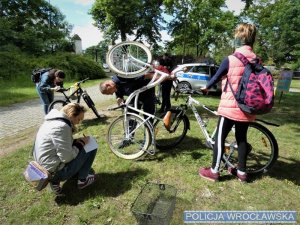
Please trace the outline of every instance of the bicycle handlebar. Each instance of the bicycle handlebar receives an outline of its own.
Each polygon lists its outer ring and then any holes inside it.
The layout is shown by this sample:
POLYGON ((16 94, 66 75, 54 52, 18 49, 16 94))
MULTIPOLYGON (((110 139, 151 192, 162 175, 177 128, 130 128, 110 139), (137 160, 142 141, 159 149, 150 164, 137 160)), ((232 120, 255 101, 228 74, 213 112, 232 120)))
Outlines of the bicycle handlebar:
POLYGON ((179 88, 176 88, 177 95, 175 96, 175 100, 179 99, 178 98, 179 93, 188 94, 193 94, 204 95, 204 93, 199 91, 194 90, 189 88, 183 87, 179 88))
POLYGON ((89 78, 85 78, 85 79, 78 82, 75 84, 80 85, 82 83, 83 83, 88 80, 89 80, 89 78))
POLYGON ((57 92, 61 92, 62 93, 70 90, 70 88, 65 89, 67 88, 61 88, 56 91, 57 92))

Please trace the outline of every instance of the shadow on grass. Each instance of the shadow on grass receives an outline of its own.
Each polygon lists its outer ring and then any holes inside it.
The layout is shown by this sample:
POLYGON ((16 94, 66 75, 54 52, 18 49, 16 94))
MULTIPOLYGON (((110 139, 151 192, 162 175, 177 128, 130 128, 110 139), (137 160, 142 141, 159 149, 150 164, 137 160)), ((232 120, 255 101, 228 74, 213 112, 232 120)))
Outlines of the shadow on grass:
MULTIPOLYGON (((299 175, 300 167, 300 161, 288 158, 280 157, 270 169, 266 173, 260 174, 250 174, 249 176, 248 183, 251 183, 262 178, 262 177, 267 176, 274 178, 278 180, 285 180, 299 186, 300 184, 300 179, 299 175)), ((225 174, 227 175, 222 176, 220 180, 223 181, 229 180, 236 179, 234 176, 225 174)))
POLYGON ((299 174, 300 168, 300 161, 294 159, 288 158, 280 157, 268 173, 269 176, 275 178, 279 180, 286 180, 295 184, 299 186, 300 184, 300 178, 299 174))
POLYGON ((98 118, 93 114, 96 117, 89 119, 85 119, 81 124, 81 125, 84 129, 87 128, 95 126, 104 125, 108 125, 111 123, 108 120, 111 118, 104 116, 100 118, 98 118))
POLYGON ((211 150, 207 149, 206 145, 202 143, 200 139, 188 136, 186 136, 182 142, 177 146, 173 148, 167 149, 166 150, 158 149, 157 150, 156 154, 153 156, 147 155, 143 158, 139 159, 139 161, 161 161, 166 158, 170 157, 174 158, 181 154, 189 154, 193 157, 192 158, 196 160, 201 158, 204 154, 200 153, 199 150, 200 149, 204 151, 209 151, 211 150))
POLYGON ((54 199, 58 205, 76 205, 88 199, 99 195, 104 196, 115 197, 121 195, 130 190, 132 185, 132 181, 139 178, 141 176, 145 176, 148 172, 148 170, 142 169, 135 169, 135 170, 113 173, 100 173, 96 174, 96 179, 95 183, 88 187, 82 190, 77 189, 77 179, 71 179, 65 182, 63 186, 63 190, 64 196, 58 196, 54 199))

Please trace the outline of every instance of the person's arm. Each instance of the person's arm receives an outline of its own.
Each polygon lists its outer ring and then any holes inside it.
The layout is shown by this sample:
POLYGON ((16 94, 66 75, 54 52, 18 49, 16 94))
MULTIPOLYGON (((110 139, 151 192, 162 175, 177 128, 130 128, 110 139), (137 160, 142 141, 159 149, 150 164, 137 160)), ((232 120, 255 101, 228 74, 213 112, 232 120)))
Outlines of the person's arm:
POLYGON ((41 80, 39 84, 38 85, 39 89, 42 91, 56 91, 61 88, 58 86, 54 86, 53 82, 51 82, 51 78, 47 75, 49 75, 49 72, 47 72, 41 75, 41 80))
POLYGON ((124 86, 127 81, 122 82, 115 74, 112 78, 112 81, 116 84, 117 88, 117 91, 115 93, 117 101, 117 104, 120 105, 125 101, 124 96, 125 95, 124 86))
POLYGON ((222 77, 228 73, 229 65, 229 60, 227 56, 222 62, 218 70, 214 76, 213 74, 213 76, 206 86, 206 89, 209 89, 214 85, 220 81, 222 77))

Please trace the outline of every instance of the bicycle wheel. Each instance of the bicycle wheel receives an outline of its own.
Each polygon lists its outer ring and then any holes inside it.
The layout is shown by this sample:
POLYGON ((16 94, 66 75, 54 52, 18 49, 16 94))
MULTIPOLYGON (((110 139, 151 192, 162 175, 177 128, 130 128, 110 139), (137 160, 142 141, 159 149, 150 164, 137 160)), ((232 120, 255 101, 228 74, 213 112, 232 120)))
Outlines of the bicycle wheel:
POLYGON ((49 106, 49 113, 52 109, 56 109, 59 110, 69 103, 69 102, 62 100, 55 100, 57 101, 53 101, 49 106))
POLYGON ((141 43, 128 41, 129 42, 122 42, 112 47, 108 52, 106 57, 106 61, 111 70, 117 73, 119 77, 130 78, 134 78, 139 76, 142 74, 146 73, 150 68, 143 63, 151 63, 152 59, 152 55, 150 51, 146 46, 141 43))
POLYGON ((112 152, 119 157, 125 159, 136 159, 142 156, 146 151, 151 143, 152 138, 151 137, 151 133, 148 126, 141 117, 133 114, 127 114, 119 117, 112 122, 108 130, 107 141, 112 152))
POLYGON ((100 119, 100 116, 97 110, 93 101, 89 95, 85 92, 82 96, 88 107, 92 109, 92 110, 98 119, 99 117, 100 119))
MULTIPOLYGON (((249 174, 253 174, 266 173, 273 165, 276 161, 278 156, 278 145, 276 140, 272 133, 268 129, 262 125, 255 122, 251 122, 249 126, 247 134, 248 150, 247 162, 246 171, 249 174)), ((228 166, 232 167, 236 167, 238 162, 238 156, 237 145, 235 139, 234 133, 232 130, 226 139, 227 147, 225 147, 225 152, 223 158, 228 166)))
MULTIPOLYGON (((162 120, 158 120, 154 123, 154 127, 156 144, 157 148, 164 150, 169 149, 176 146, 183 140, 186 135, 187 131, 189 128, 189 120, 187 116, 186 115, 180 116, 179 117, 178 112, 170 110, 172 111, 171 121, 171 125, 170 130, 167 130, 162 120)), ((166 115, 164 114, 160 117, 162 118, 166 115)))

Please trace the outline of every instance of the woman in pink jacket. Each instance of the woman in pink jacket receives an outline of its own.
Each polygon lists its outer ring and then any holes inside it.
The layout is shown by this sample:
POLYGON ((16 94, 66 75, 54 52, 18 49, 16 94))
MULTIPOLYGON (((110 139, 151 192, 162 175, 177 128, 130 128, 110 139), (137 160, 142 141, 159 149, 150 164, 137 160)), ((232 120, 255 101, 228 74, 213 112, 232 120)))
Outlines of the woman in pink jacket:
MULTIPOLYGON (((224 150, 224 142, 232 127, 235 126, 235 131, 238 148, 238 160, 239 162, 237 168, 229 168, 228 172, 238 178, 242 183, 247 181, 246 167, 247 151, 247 131, 249 126, 249 122, 255 120, 255 116, 244 113, 239 107, 227 82, 229 80, 234 92, 236 91, 244 71, 244 65, 239 59, 232 55, 230 55, 223 60, 218 71, 209 82, 206 87, 201 89, 202 92, 207 93, 209 89, 221 79, 222 81, 222 94, 218 109, 218 114, 220 115, 217 128, 217 134, 215 138, 215 143, 213 153, 213 160, 211 168, 201 168, 198 174, 202 177, 212 181, 218 181, 220 176, 219 169, 224 150)), ((250 62, 257 57, 256 56, 252 49, 255 41, 256 31, 255 25, 243 23, 236 28, 234 37, 235 37, 236 52, 243 54, 250 62)))

